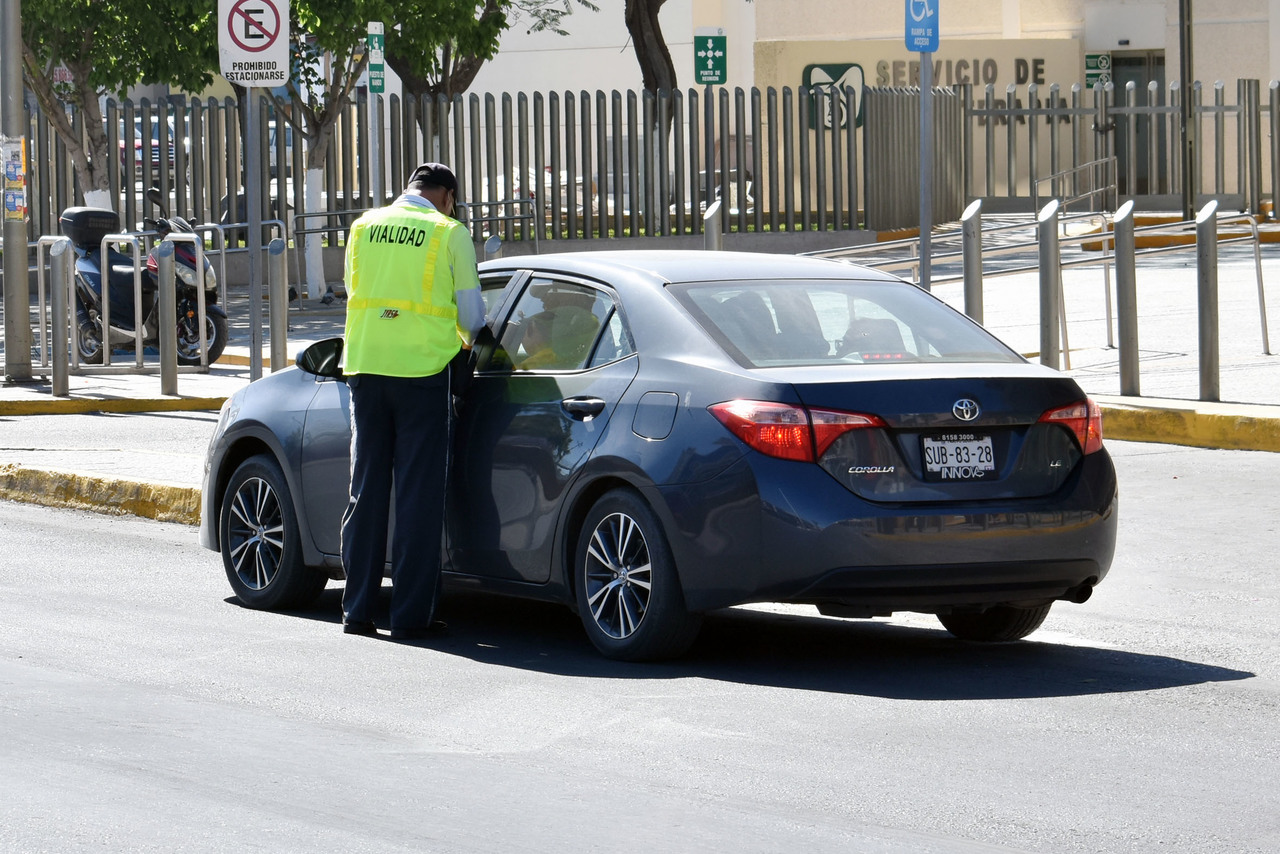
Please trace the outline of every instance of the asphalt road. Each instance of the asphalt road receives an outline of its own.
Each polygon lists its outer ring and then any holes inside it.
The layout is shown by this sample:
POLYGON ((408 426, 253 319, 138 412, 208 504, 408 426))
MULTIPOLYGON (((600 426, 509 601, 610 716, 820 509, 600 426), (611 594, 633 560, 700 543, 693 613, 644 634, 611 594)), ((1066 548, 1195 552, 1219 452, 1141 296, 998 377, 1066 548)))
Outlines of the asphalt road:
POLYGON ((1274 498, 1280 455, 1110 442, 1121 477, 1121 539, 1113 573, 1084 606, 1061 604, 1029 642, 992 646, 954 642, 929 616, 911 615, 876 621, 831 621, 802 608, 737 609, 712 615, 688 659, 663 665, 623 665, 598 658, 573 615, 557 607, 458 593, 447 598, 448 639, 413 645, 341 635, 336 584, 310 612, 258 613, 234 606, 217 556, 197 547, 193 528, 0 502, 5 613, 0 626, 0 848, 7 852, 148 851, 510 851, 1275 852, 1280 843, 1280 592, 1275 561, 1280 545, 1274 498))

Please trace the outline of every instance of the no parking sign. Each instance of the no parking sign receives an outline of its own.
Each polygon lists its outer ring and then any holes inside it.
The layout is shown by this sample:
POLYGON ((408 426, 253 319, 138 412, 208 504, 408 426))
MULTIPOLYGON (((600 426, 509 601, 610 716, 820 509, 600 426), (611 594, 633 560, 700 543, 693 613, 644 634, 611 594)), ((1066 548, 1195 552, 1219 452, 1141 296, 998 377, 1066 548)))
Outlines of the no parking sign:
POLYGON ((229 81, 246 87, 283 85, 290 78, 289 47, 289 0, 218 0, 220 73, 229 81))

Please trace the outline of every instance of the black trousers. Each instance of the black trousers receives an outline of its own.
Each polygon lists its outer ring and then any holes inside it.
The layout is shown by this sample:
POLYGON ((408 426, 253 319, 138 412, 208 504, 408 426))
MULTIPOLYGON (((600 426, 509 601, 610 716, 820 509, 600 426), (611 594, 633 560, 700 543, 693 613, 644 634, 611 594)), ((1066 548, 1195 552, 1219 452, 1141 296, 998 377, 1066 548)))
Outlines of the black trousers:
POLYGON ((392 596, 389 621, 392 629, 416 629, 428 627, 433 617, 440 580, 450 423, 449 371, 428 377, 406 378, 361 374, 347 378, 351 393, 351 496, 342 521, 341 554, 347 581, 343 596, 344 619, 349 622, 372 620, 384 573, 392 487, 395 495, 395 525, 392 537, 392 596))

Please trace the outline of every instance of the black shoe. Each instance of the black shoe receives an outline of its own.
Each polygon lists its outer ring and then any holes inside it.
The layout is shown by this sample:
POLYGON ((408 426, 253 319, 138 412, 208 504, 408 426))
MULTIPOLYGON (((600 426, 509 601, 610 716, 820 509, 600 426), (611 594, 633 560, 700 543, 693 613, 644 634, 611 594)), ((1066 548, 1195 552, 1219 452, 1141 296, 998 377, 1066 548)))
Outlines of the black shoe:
POLYGON ((394 628, 389 632, 392 640, 420 640, 444 636, 448 634, 448 625, 443 621, 434 619, 428 627, 410 628, 394 628))
POLYGON ((344 621, 343 626, 343 633, 366 636, 377 636, 377 628, 374 622, 370 621, 344 621))

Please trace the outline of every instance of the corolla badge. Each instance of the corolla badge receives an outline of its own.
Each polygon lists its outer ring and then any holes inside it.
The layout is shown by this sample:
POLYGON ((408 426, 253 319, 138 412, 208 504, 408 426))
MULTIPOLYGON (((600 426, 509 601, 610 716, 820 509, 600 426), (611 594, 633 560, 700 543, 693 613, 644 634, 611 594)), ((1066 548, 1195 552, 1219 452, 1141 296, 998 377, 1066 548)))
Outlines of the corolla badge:
POLYGON ((965 422, 969 422, 974 420, 980 415, 980 408, 978 403, 971 399, 965 398, 955 402, 952 409, 953 415, 958 419, 965 422))

